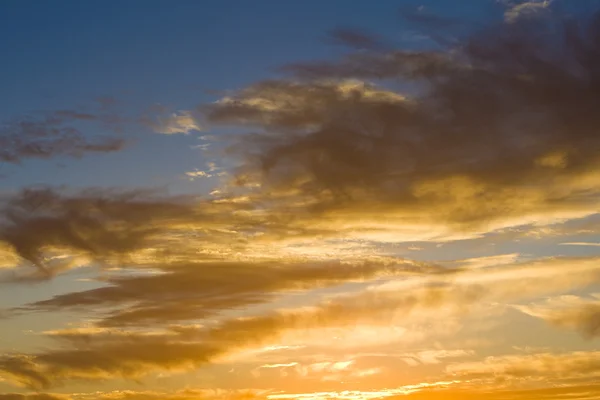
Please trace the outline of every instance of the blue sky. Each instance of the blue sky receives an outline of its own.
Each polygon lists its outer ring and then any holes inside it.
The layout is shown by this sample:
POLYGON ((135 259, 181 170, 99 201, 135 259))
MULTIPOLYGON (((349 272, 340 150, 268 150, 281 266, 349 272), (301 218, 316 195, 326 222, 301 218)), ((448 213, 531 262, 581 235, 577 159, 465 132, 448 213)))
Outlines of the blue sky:
MULTIPOLYGON (((6 95, 0 99, 0 115, 4 120, 41 111, 98 107, 98 98, 113 98, 122 113, 133 115, 154 105, 161 104, 173 110, 186 109, 218 99, 214 91, 235 90, 255 81, 272 77, 277 68, 291 61, 332 58, 344 51, 326 40, 327 32, 338 27, 359 27, 398 42, 415 42, 399 17, 399 5, 408 8, 425 4, 430 12, 476 20, 498 8, 497 4, 469 0, 459 9, 444 1, 380 1, 376 2, 320 1, 285 2, 270 0, 252 2, 234 1, 130 1, 86 2, 74 1, 40 2, 7 0, 0 5, 0 53, 5 55, 1 66, 0 85, 6 95)), ((11 169, 6 181, 10 185, 18 183, 45 183, 89 186, 90 173, 94 176, 96 186, 131 185, 170 186, 172 190, 194 191, 175 178, 180 172, 203 166, 202 158, 198 151, 181 149, 198 143, 196 137, 163 138, 142 130, 143 139, 128 152, 91 157, 84 160, 57 160, 37 162, 11 169), (77 165, 77 168, 62 168, 56 164, 77 165)))

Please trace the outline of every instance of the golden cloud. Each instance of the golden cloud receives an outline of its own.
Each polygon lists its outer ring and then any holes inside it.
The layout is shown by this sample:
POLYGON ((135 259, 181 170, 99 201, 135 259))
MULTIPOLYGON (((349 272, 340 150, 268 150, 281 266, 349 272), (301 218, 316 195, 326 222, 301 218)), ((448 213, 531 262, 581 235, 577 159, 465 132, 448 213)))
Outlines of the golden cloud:
MULTIPOLYGON (((279 340, 290 341, 290 335, 326 328, 348 328, 360 326, 388 326, 406 322, 411 318, 428 320, 449 318, 454 315, 473 314, 482 306, 520 299, 527 299, 588 286, 600 280, 597 257, 576 259, 555 259, 477 269, 458 270, 455 274, 416 275, 409 279, 396 278, 354 293, 333 295, 312 306, 279 310, 256 316, 203 321, 204 326, 171 327, 149 334, 134 330, 94 330, 51 332, 51 336, 69 345, 65 348, 27 355, 7 355, 2 360, 0 369, 13 379, 33 387, 47 387, 67 379, 122 377, 138 377, 155 370, 184 370, 209 363, 244 349, 271 344, 279 340)), ((265 276, 255 270, 238 284, 239 274, 227 274, 227 269, 215 272, 216 286, 216 310, 231 307, 230 300, 239 296, 236 305, 251 304, 256 292, 296 287, 315 288, 330 279, 339 283, 341 278, 349 280, 369 274, 381 274, 380 268, 363 270, 323 268, 282 271, 282 279, 268 278, 269 274, 277 277, 277 269, 265 276), (258 272, 258 280, 249 279, 258 272), (286 277, 291 272, 293 279, 286 277)), ((129 290, 107 288, 56 298, 57 305, 64 301, 84 305, 89 298, 89 306, 111 300, 113 296, 125 304, 128 299, 149 299, 162 291, 171 296, 179 292, 181 281, 196 289, 198 284, 184 274, 185 280, 175 274, 170 284, 159 289, 161 281, 153 276, 140 280, 133 278, 134 289, 138 284, 141 290, 138 295, 131 295, 129 290)), ((207 287, 201 292, 208 292, 206 300, 200 297, 198 303, 191 306, 192 314, 202 319, 201 307, 204 301, 211 305, 211 290, 207 287)), ((135 322, 141 322, 134 308, 118 315, 126 322, 129 316, 135 322)), ((162 318, 167 321, 166 310, 176 313, 177 307, 166 307, 159 318, 150 320, 156 324, 162 318)), ((115 325, 114 316, 108 316, 100 325, 115 325)), ((383 269, 383 275, 391 278, 387 269, 383 269)), ((181 303, 179 307, 187 312, 185 304, 181 303)))
POLYGON ((232 152, 246 157, 236 176, 238 184, 255 187, 255 201, 270 201, 274 210, 296 213, 295 226, 327 225, 335 230, 358 235, 371 231, 403 238, 436 239, 473 235, 531 223, 546 224, 596 214, 599 206, 600 168, 597 114, 592 111, 600 101, 595 87, 598 59, 592 32, 598 27, 596 18, 581 26, 562 25, 563 21, 551 20, 549 31, 527 19, 519 23, 535 25, 530 29, 507 29, 505 25, 478 32, 463 43, 441 50, 404 51, 368 46, 338 62, 288 66, 292 78, 256 83, 202 109, 209 123, 261 127, 258 133, 241 135, 232 152), (419 89, 410 96, 372 84, 365 80, 397 79, 401 83, 415 83, 419 89), (377 227, 383 214, 388 224, 384 227, 377 227))

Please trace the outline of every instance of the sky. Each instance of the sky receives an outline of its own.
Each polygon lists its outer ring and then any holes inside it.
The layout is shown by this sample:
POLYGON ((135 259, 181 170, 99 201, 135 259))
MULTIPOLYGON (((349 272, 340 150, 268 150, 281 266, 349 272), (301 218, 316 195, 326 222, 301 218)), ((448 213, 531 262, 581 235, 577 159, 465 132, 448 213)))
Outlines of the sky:
POLYGON ((222 1, 109 0, 105 2, 6 0, 0 2, 0 225, 0 400, 454 400, 589 400, 600 399, 600 78, 600 0, 539 0, 222 1))

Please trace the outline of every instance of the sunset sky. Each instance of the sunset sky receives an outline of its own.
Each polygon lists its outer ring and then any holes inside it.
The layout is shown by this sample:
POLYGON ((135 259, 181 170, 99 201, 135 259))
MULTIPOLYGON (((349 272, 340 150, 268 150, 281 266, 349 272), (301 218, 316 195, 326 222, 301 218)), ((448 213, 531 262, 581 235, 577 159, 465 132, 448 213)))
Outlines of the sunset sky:
POLYGON ((132 0, 82 1, 0 0, 0 400, 533 400, 600 400, 600 0, 433 0, 132 0))

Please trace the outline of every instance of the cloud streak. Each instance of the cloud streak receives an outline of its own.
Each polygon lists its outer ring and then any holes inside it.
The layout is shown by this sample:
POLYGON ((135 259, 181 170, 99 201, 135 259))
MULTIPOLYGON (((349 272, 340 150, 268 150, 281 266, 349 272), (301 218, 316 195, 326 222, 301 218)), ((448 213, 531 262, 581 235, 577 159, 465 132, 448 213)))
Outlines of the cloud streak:
POLYGON ((74 110, 59 110, 40 116, 31 115, 15 118, 0 125, 0 161, 9 163, 18 164, 27 159, 48 159, 58 157, 72 157, 79 158, 88 153, 108 153, 122 150, 126 143, 124 137, 117 135, 118 125, 122 122, 119 117, 111 114, 93 113, 74 110), (108 133, 102 135, 91 135, 83 133, 81 126, 92 124, 108 133))
POLYGON ((566 295, 555 298, 549 299, 544 303, 524 306, 514 306, 519 310, 531 316, 543 319, 549 323, 559 327, 574 329, 587 338, 592 339, 600 337, 600 295, 597 294, 592 298, 587 299, 572 295, 566 295))
POLYGON ((416 276, 446 272, 443 268, 400 260, 394 263, 368 262, 352 264, 335 262, 308 264, 250 262, 208 262, 165 266, 162 274, 111 278, 106 282, 109 286, 88 291, 65 294, 30 305, 24 309, 39 311, 48 311, 72 308, 118 306, 119 310, 112 312, 102 320, 101 326, 149 326, 179 321, 203 319, 218 314, 222 311, 266 302, 280 295, 333 286, 351 282, 357 282, 401 276, 416 276), (135 305, 124 309, 121 304, 135 303, 135 305))
MULTIPOLYGON (((153 331, 102 329, 50 331, 49 336, 68 345, 61 348, 33 354, 7 355, 0 361, 2 371, 13 380, 34 388, 47 388, 66 380, 115 377, 136 378, 157 370, 180 371, 208 364, 247 348, 267 345, 287 336, 332 327, 349 329, 353 326, 390 326, 402 321, 436 318, 441 319, 474 313, 499 302, 530 298, 583 287, 599 280, 597 259, 551 260, 485 269, 468 269, 458 275, 418 277, 408 280, 398 279, 353 293, 332 296, 312 306, 279 310, 256 316, 202 320, 204 325, 169 326, 153 331), (564 263, 569 263, 570 271, 566 272, 564 263)), ((360 268, 356 271, 329 269, 321 276, 319 270, 291 270, 292 278, 281 279, 279 290, 290 286, 311 288, 328 283, 326 279, 348 279, 365 274, 360 268), (299 276, 305 276, 305 284, 299 276)), ((60 296, 54 299, 55 304, 75 299, 82 305, 97 306, 104 292, 109 300, 112 294, 124 303, 135 298, 147 303, 143 296, 157 296, 157 302, 161 302, 160 293, 150 285, 143 286, 138 295, 131 295, 130 291, 110 288, 79 294, 60 296)), ((274 285, 260 283, 262 279, 257 279, 254 287, 234 283, 240 276, 230 275, 231 283, 218 284, 222 292, 217 291, 217 304, 222 308, 230 307, 232 303, 223 304, 220 298, 249 303, 253 301, 251 290, 277 290, 274 285)), ((212 298, 209 293, 190 309, 202 319, 201 304, 211 304, 212 298)), ((181 288, 166 278, 164 293, 174 293, 181 288)), ((100 321, 98 327, 114 325, 114 317, 108 316, 107 322, 100 321)), ((452 373, 468 374, 464 366, 452 373)), ((196 287, 198 283, 185 279, 191 286, 196 287)), ((133 321, 137 318, 134 306, 133 321)), ((275 274, 273 270, 266 276, 275 274)))

